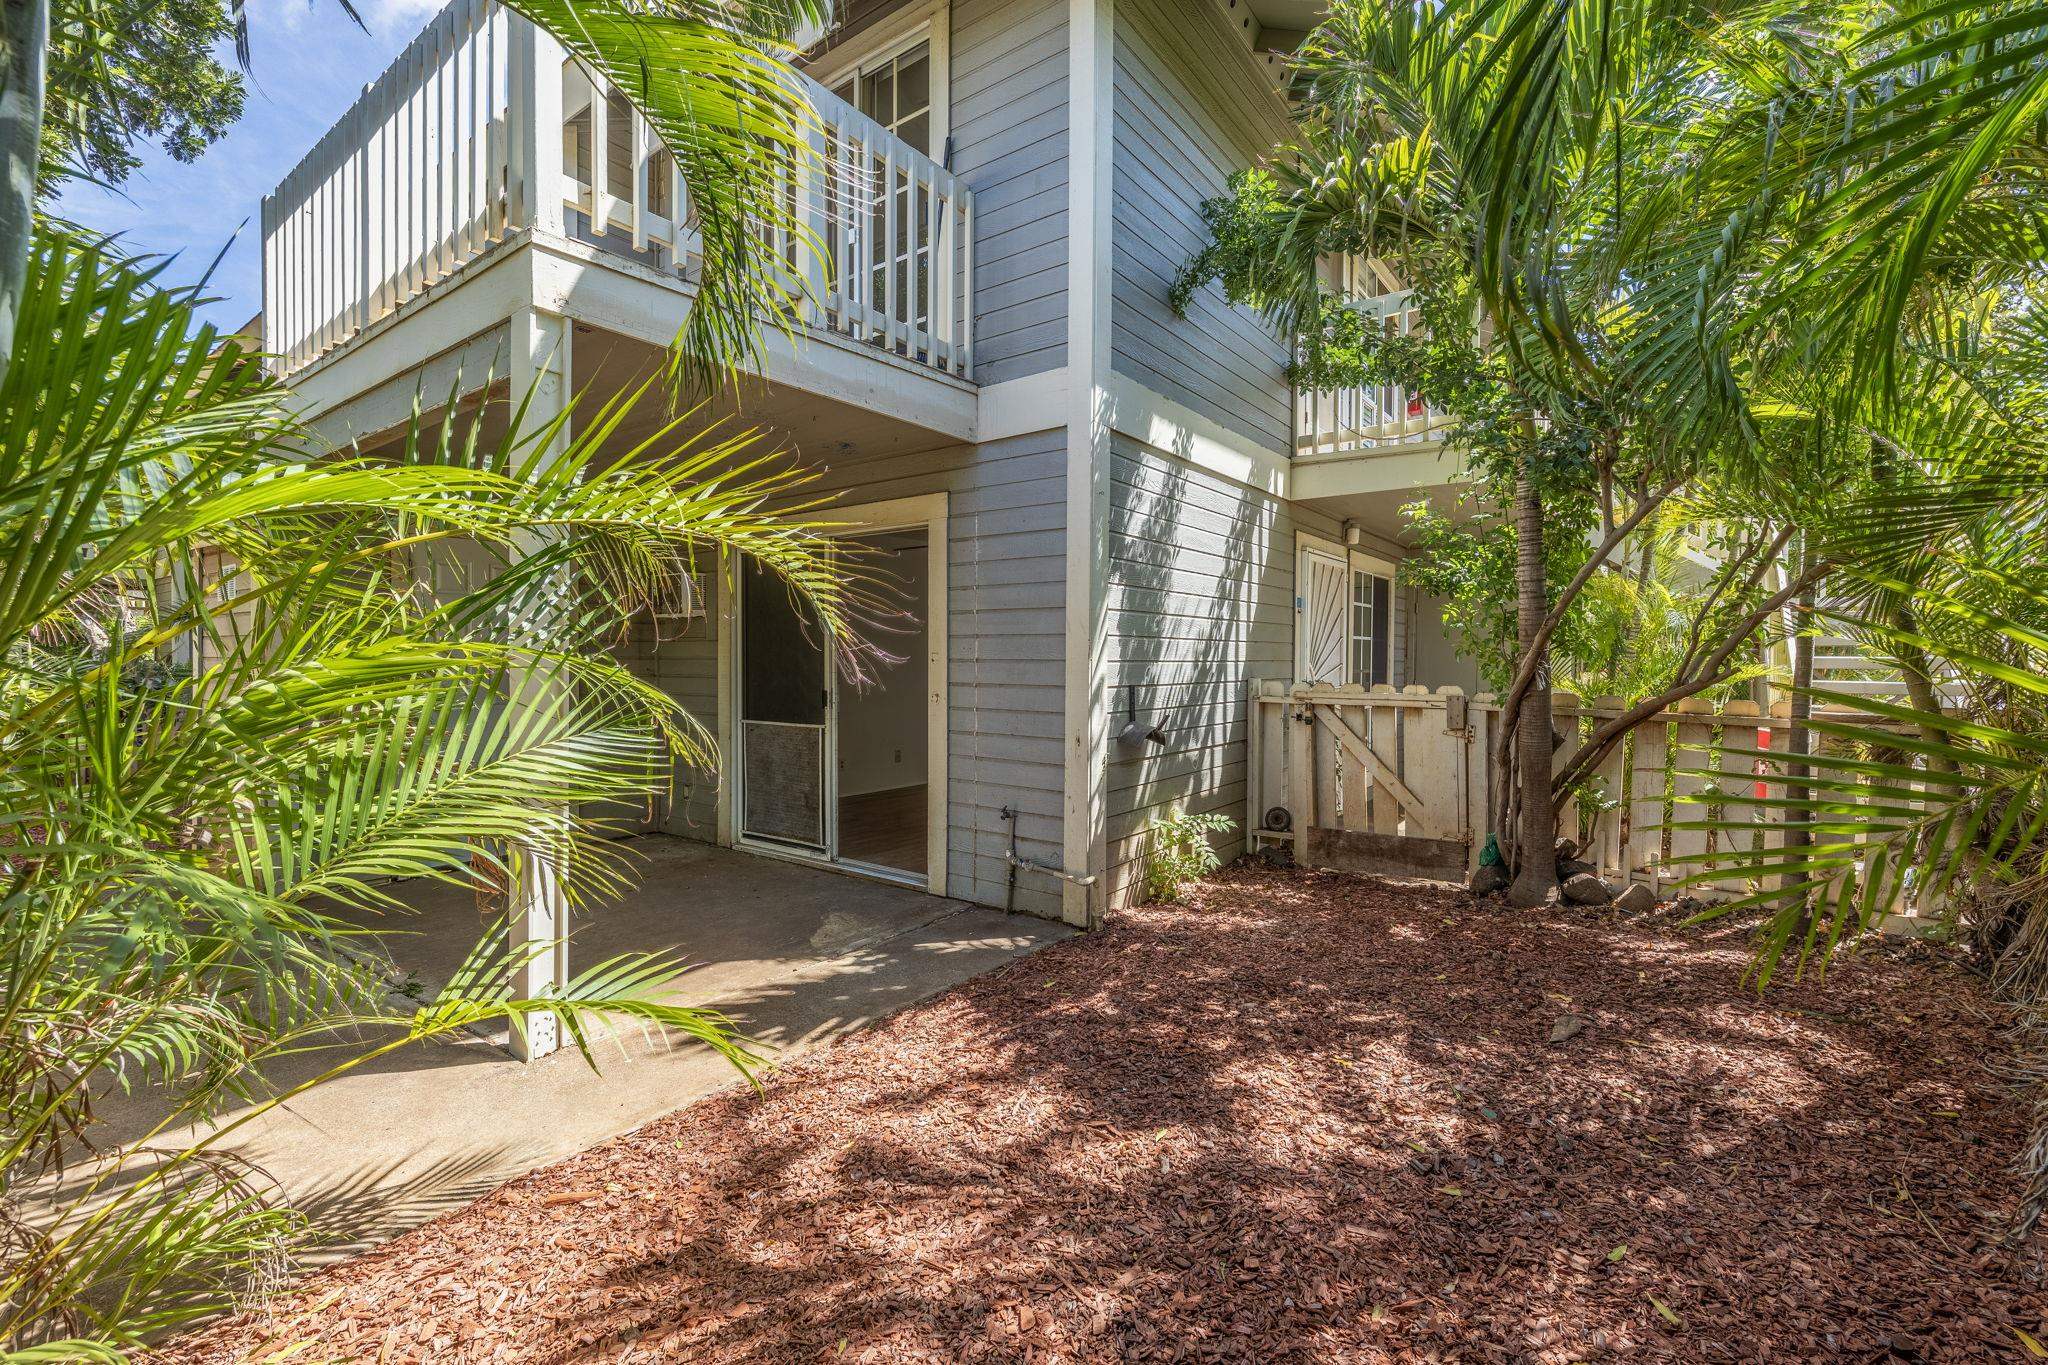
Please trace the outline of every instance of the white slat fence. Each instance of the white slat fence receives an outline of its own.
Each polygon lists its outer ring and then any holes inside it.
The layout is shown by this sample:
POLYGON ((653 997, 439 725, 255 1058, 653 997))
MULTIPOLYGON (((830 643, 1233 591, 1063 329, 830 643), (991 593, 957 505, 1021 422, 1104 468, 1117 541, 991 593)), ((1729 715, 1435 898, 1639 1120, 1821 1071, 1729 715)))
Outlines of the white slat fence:
POLYGON ((513 81, 532 77, 515 71, 514 19, 488 0, 454 0, 365 92, 262 204, 264 344, 280 374, 301 368, 392 311, 499 240, 511 227, 507 196, 518 169, 510 161, 509 90, 513 81))
MULTIPOLYGON (((1334 687, 1261 680, 1249 683, 1247 825, 1253 846, 1284 844, 1302 865, 1420 876, 1461 877, 1477 865, 1488 824, 1491 773, 1487 755, 1498 734, 1499 710, 1489 693, 1467 698, 1459 688, 1334 687)), ((1713 798, 1720 793, 1784 796, 1782 764, 1743 751, 1785 752, 1791 720, 1784 714, 1763 715, 1747 700, 1718 707, 1693 699, 1642 724, 1600 767, 1591 785, 1602 798, 1560 817, 1558 834, 1585 842, 1583 855, 1608 881, 1645 883, 1661 896, 1675 894, 1681 877, 1726 866, 1728 876, 1686 886, 1683 892, 1705 901, 1734 899, 1756 889, 1734 864, 1735 851, 1783 848, 1782 818, 1771 808, 1725 806, 1713 798), (1671 826, 1748 809, 1748 831, 1705 831, 1671 826)), ((1555 700, 1560 763, 1604 720, 1620 713, 1619 698, 1583 699, 1560 693, 1555 700)), ((1905 900, 1889 907, 1892 926, 1907 928, 1925 909, 1905 900)))
MULTIPOLYGON (((1297 389, 1296 396, 1295 442, 1298 454, 1326 454, 1355 449, 1398 445, 1424 440, 1444 419, 1441 411, 1400 385, 1391 383, 1332 389, 1297 389)), ((1357 300, 1354 305, 1374 319, 1389 336, 1410 336, 1426 330, 1412 290, 1401 290, 1357 300)))

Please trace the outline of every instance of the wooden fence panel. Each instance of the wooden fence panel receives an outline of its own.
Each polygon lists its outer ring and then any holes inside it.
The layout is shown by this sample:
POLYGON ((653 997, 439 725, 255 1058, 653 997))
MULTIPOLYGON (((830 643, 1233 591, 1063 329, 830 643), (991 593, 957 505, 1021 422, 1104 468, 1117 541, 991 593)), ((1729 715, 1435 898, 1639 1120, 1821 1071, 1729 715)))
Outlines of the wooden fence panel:
POLYGON ((1370 722, 1366 733, 1376 758, 1372 797, 1370 828, 1376 834, 1395 836, 1403 834, 1403 815, 1399 802, 1387 792, 1384 779, 1390 776, 1399 778, 1400 728, 1404 707, 1394 700, 1396 693, 1390 685, 1381 684, 1371 689, 1370 722))
MULTIPOLYGON (((1341 767, 1340 797, 1341 805, 1341 827, 1348 831, 1365 832, 1370 829, 1370 801, 1373 782, 1370 765, 1358 761, 1349 751, 1338 756, 1341 767)), ((1342 727, 1362 746, 1370 739, 1366 731, 1367 717, 1362 707, 1343 706, 1330 708, 1326 714, 1331 724, 1342 727)))
POLYGON ((1336 710, 1328 705, 1325 695, 1318 692, 1311 714, 1313 723, 1306 726, 1311 736, 1315 767, 1313 808, 1322 818, 1321 822, 1342 827, 1339 803, 1342 787, 1338 769, 1341 761, 1338 731, 1342 724, 1336 717, 1336 710))
POLYGON ((1466 732, 1450 730, 1450 710, 1447 697, 1432 705, 1406 708, 1402 738, 1402 780, 1419 797, 1433 828, 1426 832, 1430 837, 1467 842, 1474 828, 1466 782, 1471 767, 1465 759, 1470 740, 1466 732))
MULTIPOLYGON (((1767 749, 1774 755, 1783 754, 1788 743, 1789 723, 1781 712, 1790 710, 1788 703, 1774 708, 1771 716, 1760 718, 1757 748, 1767 749)), ((1767 806, 1757 811, 1758 847, 1765 852, 1773 852, 1784 848, 1784 825, 1787 813, 1781 809, 1767 806)), ((1781 758, 1774 757, 1758 761, 1758 792, 1764 799, 1773 801, 1785 799, 1784 764, 1781 758)))
MULTIPOLYGON (((1759 778, 1758 762, 1750 751, 1756 749, 1760 711, 1753 702, 1733 700, 1723 708, 1720 760, 1721 779, 1718 785, 1724 797, 1754 796, 1759 778)), ((1731 856, 1722 858, 1720 866, 1732 865, 1734 854, 1746 859, 1755 853, 1760 832, 1756 827, 1756 807, 1738 802, 1725 802, 1716 808, 1720 818, 1748 823, 1750 830, 1732 833, 1724 841, 1719 852, 1731 856)))
MULTIPOLYGON (((1466 714, 1465 789, 1467 804, 1465 824, 1471 836, 1467 873, 1477 870, 1490 827, 1490 815, 1495 797, 1491 754, 1499 733, 1499 711, 1490 694, 1482 693, 1464 705, 1466 714)), ((1457 700, 1447 700, 1447 708, 1459 705, 1457 700)), ((1456 689, 1447 689, 1447 694, 1454 694, 1456 689)))
MULTIPOLYGON (((1468 698, 1458 689, 1314 688, 1263 680, 1248 687, 1247 822, 1253 847, 1288 843, 1301 864, 1456 879, 1475 867, 1488 834, 1493 803, 1491 752, 1500 734, 1499 709, 1490 696, 1468 698), (1285 831, 1262 828, 1269 809, 1285 811, 1285 831)), ((1746 701, 1719 708, 1695 701, 1648 720, 1602 761, 1593 778, 1616 806, 1596 819, 1586 854, 1610 880, 1641 882, 1663 896, 1687 875, 1725 871, 1684 888, 1702 899, 1728 899, 1754 890, 1740 863, 1783 845, 1783 815, 1724 801, 1737 794, 1783 795, 1787 718, 1761 715, 1746 701), (1671 828, 1718 813, 1739 818, 1748 828, 1722 832, 1671 828)), ((1558 763, 1566 762, 1598 724, 1620 713, 1620 701, 1605 697, 1588 704, 1560 695, 1558 763)), ((1577 838, 1578 811, 1566 809, 1558 832, 1577 838)))
POLYGON ((1311 865, 1308 856, 1308 832, 1314 822, 1314 747, 1312 726, 1303 722, 1306 714, 1294 703, 1285 709, 1289 761, 1288 806, 1291 810, 1295 859, 1300 865, 1311 865))
MULTIPOLYGON (((1712 781, 1691 770, 1713 767, 1717 726, 1711 720, 1711 708, 1702 702, 1696 706, 1680 705, 1671 743, 1672 791, 1671 821, 1677 826, 1703 819, 1709 809, 1704 800, 1712 781)), ((1703 870, 1709 846, 1705 831, 1674 827, 1668 831, 1669 866, 1676 877, 1688 876, 1703 870)))
POLYGON ((1671 725, 1660 716, 1636 728, 1630 738, 1628 771, 1630 783, 1628 849, 1625 858, 1630 879, 1647 885, 1659 892, 1667 874, 1664 847, 1669 808, 1667 793, 1671 725))
MULTIPOLYGON (((1593 776, 1593 785, 1608 808, 1598 814, 1589 846, 1582 856, 1597 864, 1603 877, 1626 881, 1626 869, 1622 845, 1627 795, 1627 756, 1624 746, 1617 745, 1602 761, 1593 776)), ((1587 739, 1601 726, 1617 717, 1624 707, 1619 697, 1596 698, 1589 714, 1587 739)))

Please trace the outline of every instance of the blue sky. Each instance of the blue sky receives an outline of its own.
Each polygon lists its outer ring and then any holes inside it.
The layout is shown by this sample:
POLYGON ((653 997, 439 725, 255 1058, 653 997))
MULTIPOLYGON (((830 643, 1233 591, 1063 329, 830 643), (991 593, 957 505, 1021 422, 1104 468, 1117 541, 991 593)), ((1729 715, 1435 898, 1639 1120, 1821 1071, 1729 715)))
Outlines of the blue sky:
POLYGON ((132 251, 179 257, 169 274, 176 283, 193 282, 232 238, 208 291, 220 298, 204 310, 205 319, 227 329, 238 327, 260 308, 260 201, 439 8, 442 0, 355 0, 369 33, 357 28, 334 0, 249 0, 253 71, 245 77, 249 97, 243 119, 197 162, 180 165, 152 147, 144 150, 144 165, 115 193, 91 185, 73 185, 58 197, 57 211, 99 232, 119 233, 132 251))

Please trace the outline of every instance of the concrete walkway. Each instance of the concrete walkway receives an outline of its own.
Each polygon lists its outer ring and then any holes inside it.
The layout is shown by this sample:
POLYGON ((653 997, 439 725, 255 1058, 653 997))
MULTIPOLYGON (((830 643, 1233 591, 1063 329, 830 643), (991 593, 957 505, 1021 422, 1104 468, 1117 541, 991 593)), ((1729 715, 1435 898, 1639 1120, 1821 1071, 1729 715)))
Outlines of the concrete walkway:
MULTIPOLYGON (((572 1049, 528 1065, 511 1058, 500 1035, 408 1049, 330 1082, 235 1132, 225 1145, 255 1161, 322 1232, 327 1260, 374 1245, 542 1164, 582 1150, 741 1080, 730 1065, 702 1046, 624 1035, 599 1045, 597 1074, 572 1049)), ((693 965, 675 980, 676 999, 721 1010, 778 1062, 818 1048, 889 1013, 1074 933, 1064 926, 783 861, 658 835, 635 840, 637 889, 571 929, 572 973, 624 951, 679 948, 693 965)), ((389 921, 392 956, 428 992, 441 985, 474 944, 483 927, 470 894, 423 883, 407 899, 420 916, 389 921)), ((112 1100, 100 1110, 113 1135, 143 1126, 147 1102, 112 1100)), ((310 1061, 299 1075, 278 1067, 268 1079, 287 1087, 316 1069, 310 1061)))

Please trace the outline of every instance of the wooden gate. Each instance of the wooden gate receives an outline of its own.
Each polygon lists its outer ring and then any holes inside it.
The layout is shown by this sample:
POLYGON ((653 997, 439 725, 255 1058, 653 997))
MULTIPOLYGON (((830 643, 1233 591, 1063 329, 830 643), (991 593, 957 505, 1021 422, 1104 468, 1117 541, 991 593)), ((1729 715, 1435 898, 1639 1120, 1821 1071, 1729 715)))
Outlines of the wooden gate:
POLYGON ((1483 831, 1488 777, 1486 754, 1494 713, 1472 705, 1459 688, 1372 688, 1254 682, 1250 690, 1251 800, 1247 819, 1255 842, 1288 842, 1300 864, 1385 875, 1462 879, 1478 854, 1474 831, 1483 831))

